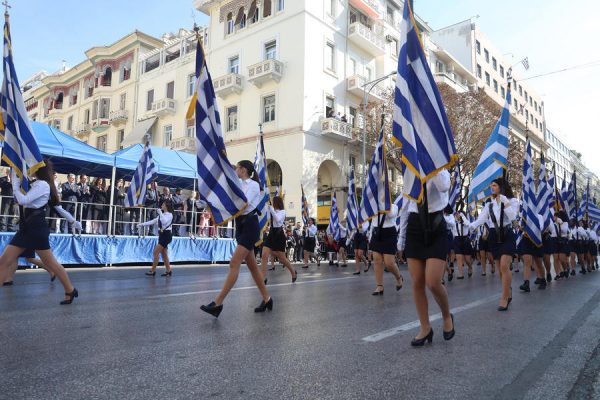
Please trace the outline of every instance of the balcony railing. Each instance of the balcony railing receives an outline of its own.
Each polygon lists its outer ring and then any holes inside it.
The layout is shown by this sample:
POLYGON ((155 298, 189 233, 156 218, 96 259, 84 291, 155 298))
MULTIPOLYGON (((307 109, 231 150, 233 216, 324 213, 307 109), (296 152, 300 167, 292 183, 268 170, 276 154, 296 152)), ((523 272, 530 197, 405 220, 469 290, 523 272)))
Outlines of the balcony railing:
POLYGON ((88 123, 83 123, 79 125, 78 125, 75 130, 75 134, 79 136, 85 135, 90 133, 91 129, 91 125, 88 123))
POLYGON ((109 122, 112 124, 118 124, 126 122, 128 118, 128 110, 114 110, 116 111, 111 111, 109 115, 109 122))
POLYGON ((91 123, 92 128, 98 127, 100 126, 109 125, 109 118, 103 117, 99 117, 97 118, 92 120, 91 123))
POLYGON ((353 140, 353 128, 351 124, 346 122, 341 121, 334 118, 328 118, 321 121, 321 134, 338 139, 347 140, 353 140))
POLYGON ((359 22, 354 22, 349 25, 348 32, 348 38, 359 47, 373 55, 378 56, 385 54, 385 39, 383 35, 378 33, 374 30, 359 22))
POLYGON ((271 81, 279 82, 282 77, 283 71, 283 63, 280 61, 272 59, 268 59, 256 64, 252 65, 248 67, 248 80, 255 85, 260 88, 264 83, 271 81))
MULTIPOLYGON (((364 96, 364 91, 363 87, 366 82, 366 78, 359 75, 353 75, 347 78, 347 90, 353 94, 360 97, 362 99, 364 96)), ((380 101, 384 99, 386 95, 386 89, 383 87, 384 83, 383 82, 371 89, 367 94, 367 101, 380 101)))
POLYGON ((172 99, 166 98, 154 102, 152 105, 152 112, 158 115, 162 115, 173 114, 176 112, 176 102, 172 99))
POLYGON ((171 149, 176 150, 193 153, 195 153, 196 149, 196 142, 195 138, 189 137, 182 137, 171 140, 170 145, 171 149))
POLYGON ((213 80, 213 86, 215 90, 216 94, 225 99, 229 94, 240 94, 243 89, 243 76, 239 74, 231 73, 213 80))

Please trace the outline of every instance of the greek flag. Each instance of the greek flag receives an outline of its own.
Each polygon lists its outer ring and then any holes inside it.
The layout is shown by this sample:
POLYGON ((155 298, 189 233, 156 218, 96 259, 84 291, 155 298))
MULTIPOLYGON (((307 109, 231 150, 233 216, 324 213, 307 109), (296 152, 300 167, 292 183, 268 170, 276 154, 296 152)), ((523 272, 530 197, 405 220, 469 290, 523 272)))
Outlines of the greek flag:
POLYGON ((389 211, 391 207, 391 195, 389 185, 389 181, 385 149, 384 134, 382 127, 379 137, 369 169, 362 197, 362 205, 359 214, 359 222, 360 224, 373 218, 379 214, 389 211))
POLYGON ((521 220, 524 233, 532 242, 535 246, 540 247, 542 244, 542 229, 538 215, 538 208, 536 202, 536 198, 535 183, 533 177, 533 169, 531 157, 531 145, 529 140, 527 140, 526 151, 523 164, 522 205, 522 218, 521 220))
POLYGON ((540 168, 538 177, 537 194, 537 204, 538 206, 537 213, 541 215, 543 219, 542 231, 544 231, 553 220, 553 214, 550 205, 553 191, 547 175, 551 172, 546 169, 545 157, 543 153, 541 153, 540 168))
POLYGON ((354 169, 352 168, 349 175, 348 191, 347 206, 347 214, 346 218, 349 235, 358 228, 358 203, 355 183, 354 178, 354 169))
POLYGON ((571 181, 566 191, 567 192, 563 192, 563 196, 565 203, 566 208, 571 219, 575 219, 577 211, 576 208, 576 187, 577 189, 576 180, 576 174, 574 171, 572 175, 571 181))
POLYGON ((509 127, 511 97, 510 84, 505 103, 500 117, 486 145, 473 174, 468 195, 468 201, 470 205, 483 200, 491 195, 491 190, 490 186, 493 180, 502 177, 507 164, 509 140, 509 127))
POLYGON ((261 134, 257 143, 255 160, 254 163, 254 167, 258 177, 261 190, 260 194, 262 198, 256 208, 260 213, 259 217, 260 239, 256 244, 256 246, 260 246, 264 232, 268 229, 269 213, 267 208, 270 202, 269 182, 266 165, 266 159, 263 138, 261 134))
POLYGON ((582 199, 578 215, 578 219, 581 220, 596 222, 600 221, 600 209, 597 205, 594 199, 590 199, 589 192, 589 182, 588 180, 587 189, 582 195, 582 199))
POLYGON ((341 237, 340 231, 339 220, 339 212, 337 204, 336 192, 334 190, 332 196, 329 225, 327 229, 327 233, 333 236, 334 240, 339 241, 341 237))
POLYGON ((409 2, 405 2, 403 18, 401 25, 400 52, 398 63, 398 73, 396 82, 393 130, 393 140, 402 150, 403 175, 404 181, 403 191, 406 196, 420 203, 423 192, 423 185, 440 170, 451 166, 457 158, 454 140, 442 100, 432 75, 422 46, 409 2))
POLYGON ((567 184, 566 183, 566 172, 565 172, 562 184, 561 189, 559 190, 555 179, 555 195, 557 202, 555 207, 557 211, 561 210, 565 210, 568 216, 568 211, 565 204, 564 198, 564 194, 566 191, 567 184))
POLYGON ((309 209, 307 201, 305 195, 303 187, 303 185, 301 185, 301 207, 302 221, 304 225, 306 225, 308 221, 309 217, 309 209))
POLYGON ((234 169, 228 159, 223 139, 220 118, 211 77, 206 64, 205 54, 198 36, 196 54, 196 87, 186 116, 188 120, 193 118, 195 113, 198 185, 198 191, 201 198, 205 200, 216 224, 221 225, 238 216, 247 206, 247 199, 240 186, 239 180, 234 169))
POLYGON ((277 186, 274 195, 274 197, 281 197, 282 200, 285 200, 285 191, 279 186, 277 186))
POLYGON ((396 227, 399 231, 400 228, 401 220, 401 211, 403 207, 404 199, 404 197, 401 193, 396 199, 394 202, 398 209, 398 215, 396 219, 396 227))
POLYGON ((139 161, 138 166, 131 180, 131 183, 128 189, 125 201, 125 207, 143 206, 144 205, 147 186, 149 184, 157 177, 157 169, 153 159, 150 145, 147 141, 139 161))
POLYGON ((449 205, 454 209, 459 198, 461 194, 462 188, 462 183, 460 180, 460 175, 459 168, 457 168, 458 164, 452 171, 451 181, 452 185, 449 194, 449 205))
POLYGON ((3 142, 2 155, 2 162, 12 168, 21 181, 21 190, 29 191, 29 183, 27 177, 33 175, 37 170, 45 165, 28 119, 13 60, 12 47, 8 14, 5 14, 3 66, 4 76, 0 98, 0 105, 2 114, 0 118, 0 138, 3 142))

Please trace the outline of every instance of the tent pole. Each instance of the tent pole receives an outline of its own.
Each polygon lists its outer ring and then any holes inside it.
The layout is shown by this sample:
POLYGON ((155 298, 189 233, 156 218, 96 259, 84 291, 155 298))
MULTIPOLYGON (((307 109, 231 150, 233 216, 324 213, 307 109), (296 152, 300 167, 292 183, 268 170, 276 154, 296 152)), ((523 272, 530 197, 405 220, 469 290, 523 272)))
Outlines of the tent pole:
POLYGON ((111 186, 110 200, 109 209, 108 226, 107 235, 110 236, 112 232, 113 209, 114 199, 115 180, 116 172, 116 168, 114 165, 112 169, 111 183, 110 188, 111 186))
MULTIPOLYGON (((190 236, 195 238, 196 232, 196 223, 197 219, 196 214, 196 202, 198 199, 197 196, 192 205, 192 216, 190 229, 192 236, 190 236)), ((193 183, 193 192, 196 192, 196 178, 194 178, 193 183)))

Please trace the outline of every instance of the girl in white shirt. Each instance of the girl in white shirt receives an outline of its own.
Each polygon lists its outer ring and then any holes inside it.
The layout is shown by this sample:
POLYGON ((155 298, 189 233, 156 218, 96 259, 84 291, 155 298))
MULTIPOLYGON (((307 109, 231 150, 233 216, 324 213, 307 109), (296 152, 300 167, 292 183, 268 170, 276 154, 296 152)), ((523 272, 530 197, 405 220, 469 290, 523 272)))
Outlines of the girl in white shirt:
POLYGON ((569 252, 568 235, 569 237, 568 217, 565 211, 561 210, 555 214, 553 223, 556 236, 556 250, 554 257, 555 272, 557 272, 556 265, 559 265, 561 271, 559 276, 563 278, 569 278, 569 261, 568 263, 569 252))
POLYGON ((161 255, 167 271, 160 276, 172 276, 171 268, 168 255, 168 246, 172 240, 172 234, 173 214, 174 212, 172 200, 167 200, 162 203, 161 208, 157 210, 158 216, 151 220, 137 225, 139 233, 143 227, 158 225, 159 231, 159 235, 158 242, 153 251, 153 263, 150 271, 145 273, 148 276, 155 276, 160 257, 161 255))
POLYGON ((584 275, 587 271, 586 266, 587 261, 585 256, 587 251, 587 247, 586 244, 588 239, 588 235, 584 226, 586 221, 580 220, 574 232, 576 244, 577 254, 578 260, 581 268, 580 273, 584 275))
POLYGON ((455 215, 455 219, 454 223, 451 227, 453 235, 453 249, 455 254, 459 275, 456 279, 464 279, 464 273, 463 268, 465 261, 468 269, 468 275, 469 279, 473 275, 472 259, 473 249, 469 235, 470 235, 470 224, 466 216, 461 212, 457 212, 455 215))
MULTIPOLYGON (((309 269, 309 260, 313 255, 315 250, 316 244, 317 228, 315 222, 313 218, 309 218, 306 226, 304 232, 304 264, 303 269, 309 269)), ((318 254, 317 256, 317 265, 320 265, 318 254)))
POLYGON ((272 201, 273 205, 268 205, 268 210, 271 220, 271 228, 262 248, 261 265, 262 273, 265 285, 267 282, 267 266, 269 258, 272 255, 278 259, 290 272, 292 277, 292 283, 296 282, 297 278, 297 272, 292 266, 285 254, 286 244, 286 237, 283 228, 285 221, 286 213, 284 209, 284 203, 281 197, 275 196, 272 201))
POLYGON ((59 199, 53 178, 54 174, 50 165, 48 163, 37 170, 34 174, 37 179, 30 187, 29 191, 23 195, 20 189, 20 181, 13 171, 12 177, 13 193, 18 204, 24 208, 20 219, 18 232, 13 237, 10 243, 5 249, 0 259, 0 282, 4 282, 6 274, 25 250, 32 249, 38 254, 42 262, 50 271, 56 275, 63 285, 65 292, 65 297, 61 305, 71 304, 74 298, 78 297, 78 291, 73 286, 64 268, 55 258, 49 244, 50 231, 45 218, 45 210, 47 205, 53 207, 59 205, 59 199))
POLYGON ((237 246, 230 261, 230 269, 222 289, 213 302, 200 306, 202 310, 216 317, 222 312, 224 300, 235 284, 239 275, 241 264, 244 260, 258 288, 262 298, 260 305, 253 310, 257 312, 264 312, 273 308, 273 301, 268 292, 260 270, 257 264, 254 252, 255 245, 260 239, 260 230, 256 208, 261 199, 261 190, 253 163, 248 160, 242 160, 236 166, 236 174, 241 180, 241 188, 247 198, 247 206, 236 219, 236 236, 237 246))
POLYGON ((429 318, 428 303, 425 287, 429 288, 442 313, 443 323, 443 335, 445 340, 450 340, 455 336, 454 321, 450 309, 447 291, 442 284, 442 280, 445 268, 448 245, 447 229, 442 210, 448 205, 448 192, 450 188, 450 176, 447 170, 441 170, 424 185, 424 199, 419 205, 413 200, 409 200, 401 214, 398 250, 404 251, 407 261, 412 280, 413 296, 420 322, 420 331, 410 344, 414 346, 423 346, 426 341, 432 343, 433 331, 429 318))

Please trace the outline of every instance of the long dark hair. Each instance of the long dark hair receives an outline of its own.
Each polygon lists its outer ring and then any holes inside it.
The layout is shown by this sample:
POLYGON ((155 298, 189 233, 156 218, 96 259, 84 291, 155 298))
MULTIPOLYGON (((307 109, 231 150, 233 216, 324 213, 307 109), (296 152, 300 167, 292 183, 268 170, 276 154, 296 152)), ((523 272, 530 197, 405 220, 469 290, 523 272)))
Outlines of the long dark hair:
POLYGON ((50 161, 45 161, 45 165, 37 170, 34 175, 39 180, 43 180, 47 182, 50 188, 50 194, 49 203, 52 207, 60 204, 60 200, 57 189, 54 182, 54 172, 50 161))
POLYGON ((276 196, 274 197, 273 198, 273 205, 274 209, 279 210, 284 210, 284 203, 281 197, 277 196, 276 196))
POLYGON ((174 213, 173 201, 167 200, 163 203, 167 209, 168 212, 172 214, 174 213))
POLYGON ((506 195, 505 196, 509 199, 511 199, 515 197, 509 182, 506 179, 502 178, 497 178, 492 181, 492 182, 497 184, 500 188, 500 194, 506 195))
POLYGON ((564 210, 561 210, 557 212, 557 216, 561 221, 565 222, 569 222, 569 218, 567 214, 564 210))
POLYGON ((246 169, 247 172, 249 177, 260 185, 260 182, 258 178, 258 175, 255 170, 254 165, 251 161, 247 160, 243 160, 238 162, 238 166, 242 168, 246 169))

